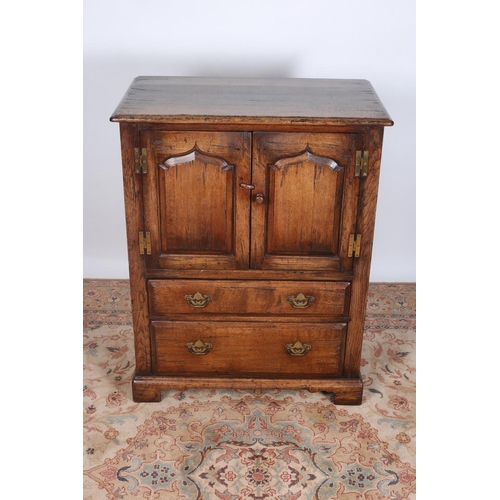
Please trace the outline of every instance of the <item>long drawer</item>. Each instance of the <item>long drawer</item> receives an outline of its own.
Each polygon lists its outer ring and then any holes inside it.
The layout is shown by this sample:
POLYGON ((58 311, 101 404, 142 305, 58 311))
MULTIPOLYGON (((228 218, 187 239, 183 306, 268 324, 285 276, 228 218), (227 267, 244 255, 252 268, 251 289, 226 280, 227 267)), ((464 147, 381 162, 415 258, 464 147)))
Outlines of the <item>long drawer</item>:
POLYGON ((346 316, 348 312, 350 292, 350 282, 276 281, 210 280, 148 280, 150 316, 163 316, 171 314, 201 314, 277 315, 284 316, 294 315, 307 316, 346 316))
POLYGON ((275 323, 261 322, 257 323, 202 321, 151 321, 153 345, 154 371, 158 375, 207 376, 270 377, 281 378, 300 377, 305 378, 333 377, 341 375, 345 336, 347 327, 345 323, 275 323))

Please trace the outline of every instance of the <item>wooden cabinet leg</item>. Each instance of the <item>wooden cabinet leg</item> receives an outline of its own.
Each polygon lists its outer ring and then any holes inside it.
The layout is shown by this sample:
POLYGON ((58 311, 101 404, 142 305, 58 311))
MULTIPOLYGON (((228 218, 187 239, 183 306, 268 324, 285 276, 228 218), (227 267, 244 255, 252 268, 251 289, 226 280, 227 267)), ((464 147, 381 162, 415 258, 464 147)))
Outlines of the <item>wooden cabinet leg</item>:
POLYGON ((337 387, 330 391, 322 391, 329 396, 331 402, 336 405, 361 405, 362 401, 363 389, 363 385, 360 379, 349 380, 349 385, 341 386, 337 387))
POLYGON ((362 401, 362 392, 359 394, 338 394, 331 392, 327 393, 334 405, 350 405, 348 406, 357 405, 361 405, 362 401))
POLYGON ((160 388, 150 384, 146 384, 140 380, 134 378, 132 385, 133 402, 161 402, 161 390, 160 388))

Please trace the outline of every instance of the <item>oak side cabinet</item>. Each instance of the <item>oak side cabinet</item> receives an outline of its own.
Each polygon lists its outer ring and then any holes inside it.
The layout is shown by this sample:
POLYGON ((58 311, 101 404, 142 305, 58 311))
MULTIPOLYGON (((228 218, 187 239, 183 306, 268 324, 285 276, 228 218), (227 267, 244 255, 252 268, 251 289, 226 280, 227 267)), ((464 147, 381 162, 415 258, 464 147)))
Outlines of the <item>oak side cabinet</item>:
POLYGON ((121 143, 136 365, 132 387, 134 402, 161 401, 161 390, 197 388, 273 388, 330 392, 336 404, 361 404, 363 385, 359 374, 384 127, 394 124, 367 80, 210 78, 137 76, 110 119, 120 123, 121 143))

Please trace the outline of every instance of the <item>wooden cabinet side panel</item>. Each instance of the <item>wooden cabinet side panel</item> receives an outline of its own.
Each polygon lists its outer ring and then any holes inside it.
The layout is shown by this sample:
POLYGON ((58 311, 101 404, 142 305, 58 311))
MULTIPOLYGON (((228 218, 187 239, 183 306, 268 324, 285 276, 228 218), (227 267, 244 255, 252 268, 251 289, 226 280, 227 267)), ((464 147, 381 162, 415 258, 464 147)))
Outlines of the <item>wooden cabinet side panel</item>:
POLYGON ((361 242, 360 257, 354 260, 354 276, 351 291, 350 315, 352 319, 348 327, 344 365, 344 377, 358 377, 360 367, 363 335, 367 303, 367 298, 373 242, 382 148, 384 128, 368 128, 365 140, 365 149, 368 148, 369 153, 368 174, 361 182, 359 202, 359 208, 356 233, 361 235, 361 242))
POLYGON ((123 173, 124 199, 125 207, 131 299, 135 347, 136 369, 136 374, 146 375, 151 373, 150 339, 149 334, 147 289, 145 276, 146 270, 144 258, 139 251, 139 231, 143 231, 142 189, 141 180, 139 174, 135 174, 134 161, 134 150, 139 139, 135 125, 122 123, 120 127, 123 173))

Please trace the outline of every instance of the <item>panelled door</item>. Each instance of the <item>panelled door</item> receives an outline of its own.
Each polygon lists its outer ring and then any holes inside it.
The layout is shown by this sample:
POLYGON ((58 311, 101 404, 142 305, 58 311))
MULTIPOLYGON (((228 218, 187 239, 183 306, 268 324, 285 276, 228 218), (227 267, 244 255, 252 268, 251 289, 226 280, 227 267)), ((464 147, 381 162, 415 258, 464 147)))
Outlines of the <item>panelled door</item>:
POLYGON ((240 187, 240 183, 248 183, 250 178, 251 148, 251 134, 238 132, 191 132, 145 131, 141 133, 141 146, 148 151, 148 172, 143 177, 144 220, 145 230, 150 232, 151 254, 146 256, 148 268, 219 269, 244 269, 249 267, 250 201, 250 192, 240 187))
POLYGON ((144 227, 150 233, 151 253, 146 256, 148 269, 246 269, 351 271, 353 258, 348 256, 349 236, 355 235, 359 188, 359 178, 354 175, 356 151, 362 150, 362 134, 292 133, 254 132, 252 145, 252 134, 245 132, 185 132, 152 130, 141 132, 141 147, 148 151, 147 174, 143 175, 144 227))
POLYGON ((362 149, 362 134, 274 133, 260 132, 253 135, 253 154, 252 183, 255 187, 253 193, 251 232, 251 267, 257 269, 348 271, 352 269, 352 257, 348 257, 349 236, 355 234, 359 188, 359 178, 354 175, 356 151, 362 149))

